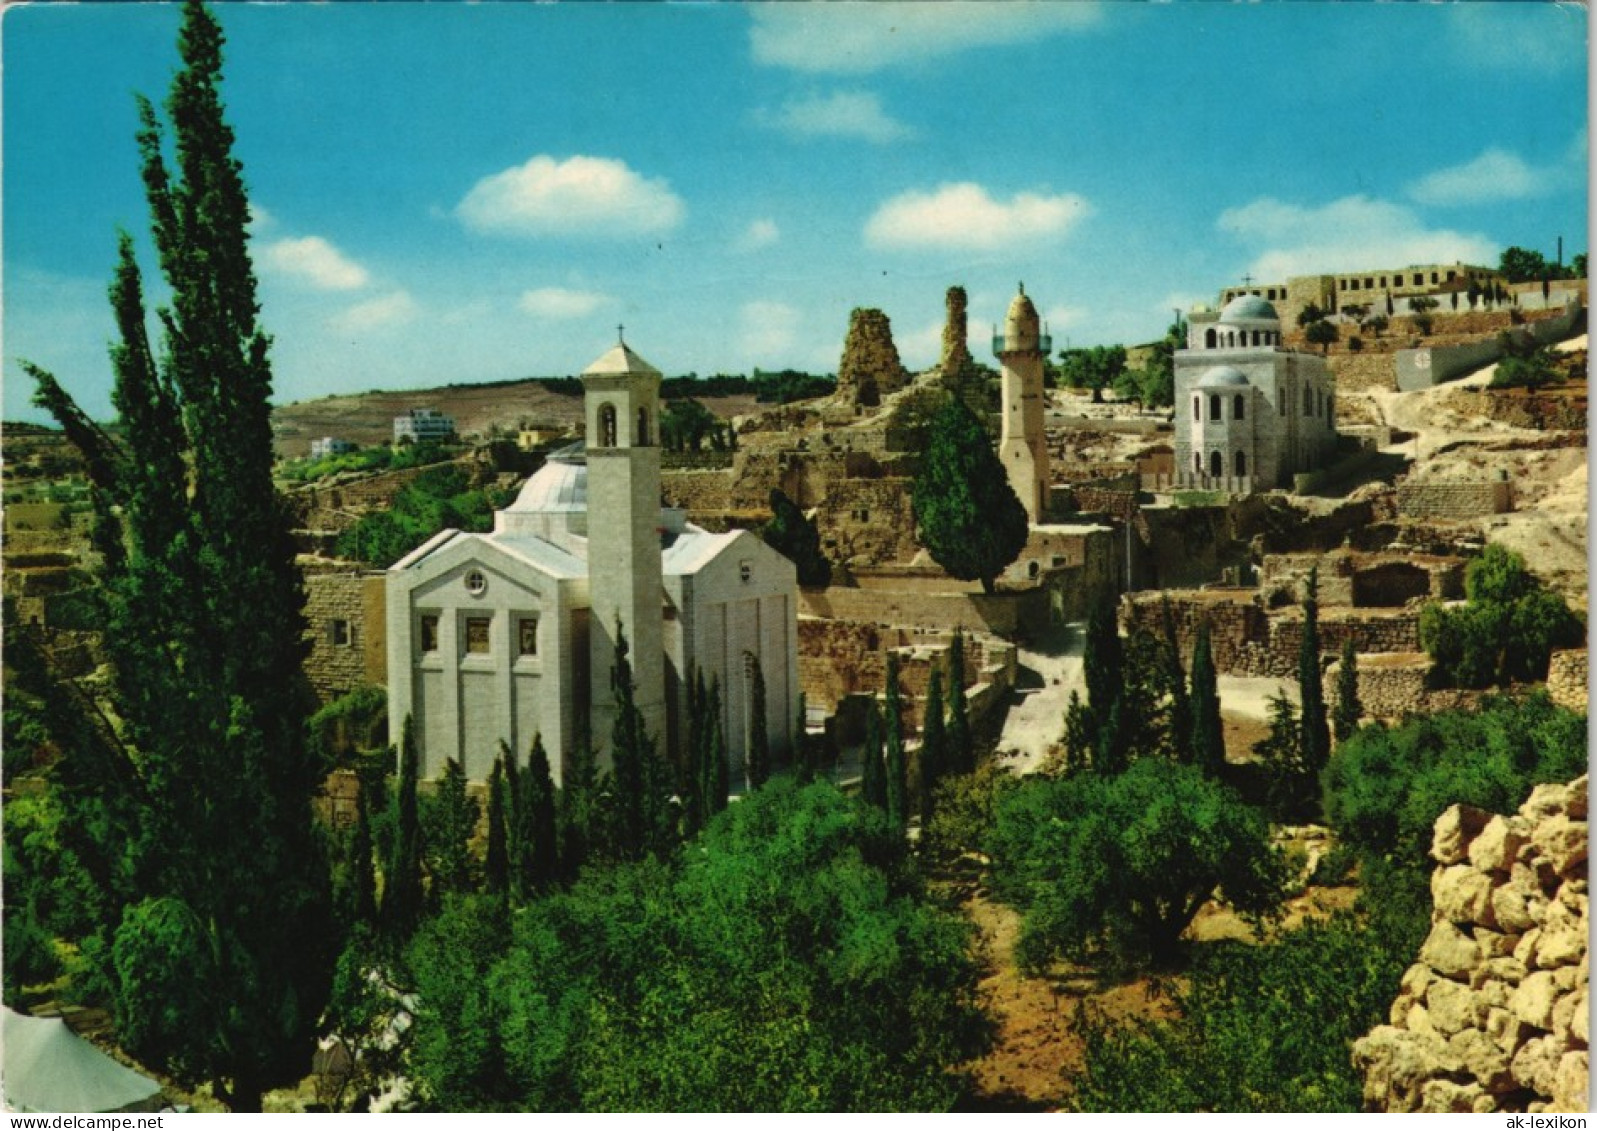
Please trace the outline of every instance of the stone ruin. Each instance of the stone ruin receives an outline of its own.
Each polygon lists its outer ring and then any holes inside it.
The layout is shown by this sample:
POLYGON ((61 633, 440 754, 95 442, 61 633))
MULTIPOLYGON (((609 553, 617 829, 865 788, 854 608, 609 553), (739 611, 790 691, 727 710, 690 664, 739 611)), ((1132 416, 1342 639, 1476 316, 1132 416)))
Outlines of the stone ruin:
POLYGON ((850 323, 838 372, 837 397, 842 403, 870 407, 880 404, 882 397, 902 389, 909 383, 910 375, 902 363, 892 336, 890 321, 883 311, 872 308, 856 308, 851 312, 850 323))
POLYGON ((1439 865, 1432 877, 1432 929, 1390 1010, 1390 1024, 1377 1027, 1353 1045, 1354 1063, 1364 1076, 1364 1102, 1374 1110, 1405 1112, 1584 1112, 1588 1102, 1588 781, 1584 775, 1571 783, 1538 785, 1517 814, 1506 817, 1455 804, 1436 821, 1431 854, 1439 865))

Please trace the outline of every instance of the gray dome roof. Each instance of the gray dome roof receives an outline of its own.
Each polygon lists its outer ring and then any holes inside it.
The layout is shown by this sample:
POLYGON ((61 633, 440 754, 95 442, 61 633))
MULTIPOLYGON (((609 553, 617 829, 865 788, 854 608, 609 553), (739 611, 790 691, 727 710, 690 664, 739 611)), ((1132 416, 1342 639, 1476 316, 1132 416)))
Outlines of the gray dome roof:
POLYGON ((1250 386, 1250 380, 1239 370, 1230 366, 1217 366, 1209 369, 1203 374, 1197 383, 1197 388, 1234 387, 1250 386))
POLYGON ((1241 295, 1228 302, 1221 312, 1219 321, 1224 322, 1253 321, 1279 321, 1279 316, 1271 303, 1255 295, 1241 295))
POLYGON ((554 454, 545 465, 524 484, 513 504, 506 509, 510 512, 527 513, 585 512, 587 508, 586 466, 575 444, 554 454))

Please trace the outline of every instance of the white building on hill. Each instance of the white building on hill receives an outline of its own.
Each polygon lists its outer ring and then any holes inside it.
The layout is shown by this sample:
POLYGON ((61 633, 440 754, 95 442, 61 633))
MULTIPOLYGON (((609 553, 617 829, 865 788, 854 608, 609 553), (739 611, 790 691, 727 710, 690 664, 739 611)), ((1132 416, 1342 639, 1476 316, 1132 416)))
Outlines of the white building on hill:
POLYGON ((714 535, 687 523, 682 511, 661 507, 658 429, 660 372, 620 343, 583 372, 587 449, 575 445, 554 454, 485 535, 446 530, 390 568, 387 581, 389 716, 396 740, 407 716, 412 716, 425 778, 437 777, 447 757, 460 760, 470 780, 486 779, 502 739, 523 759, 535 735, 541 735, 557 781, 575 744, 589 735, 605 763, 616 711, 610 685, 617 619, 627 639, 637 702, 650 732, 669 750, 679 749, 686 722, 686 681, 696 669, 719 680, 732 781, 738 783, 753 728, 755 678, 765 681, 767 734, 774 752, 791 749, 798 700, 796 571, 792 563, 746 530, 714 535))
POLYGON ((1219 314, 1195 310, 1189 318, 1187 349, 1175 351, 1175 474, 1178 487, 1242 494, 1292 486, 1292 475, 1320 469, 1334 460, 1337 440, 1334 422, 1334 381, 1323 356, 1284 349, 1279 322, 1274 306, 1260 297, 1245 295, 1231 300, 1219 314))

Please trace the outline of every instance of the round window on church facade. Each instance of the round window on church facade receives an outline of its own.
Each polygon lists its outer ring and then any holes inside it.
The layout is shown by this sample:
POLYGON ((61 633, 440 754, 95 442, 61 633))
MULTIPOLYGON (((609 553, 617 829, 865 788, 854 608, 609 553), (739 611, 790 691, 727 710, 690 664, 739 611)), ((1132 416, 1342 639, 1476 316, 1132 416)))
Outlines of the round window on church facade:
POLYGON ((467 591, 474 596, 480 595, 486 590, 487 582, 486 577, 482 571, 473 569, 465 575, 464 584, 467 591))

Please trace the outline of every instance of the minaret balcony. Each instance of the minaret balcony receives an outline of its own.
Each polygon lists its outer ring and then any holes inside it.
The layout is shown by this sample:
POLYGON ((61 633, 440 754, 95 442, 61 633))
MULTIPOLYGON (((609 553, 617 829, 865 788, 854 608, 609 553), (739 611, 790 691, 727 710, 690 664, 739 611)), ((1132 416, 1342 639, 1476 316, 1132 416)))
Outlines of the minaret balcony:
POLYGON ((999 334, 992 337, 992 352, 996 355, 1000 355, 1006 352, 1012 352, 1030 349, 1035 349, 1045 354, 1050 353, 1052 348, 1051 335, 1045 333, 1037 336, 1033 346, 1026 346, 1024 338, 1016 339, 1015 344, 1010 346, 1008 336, 999 334))

